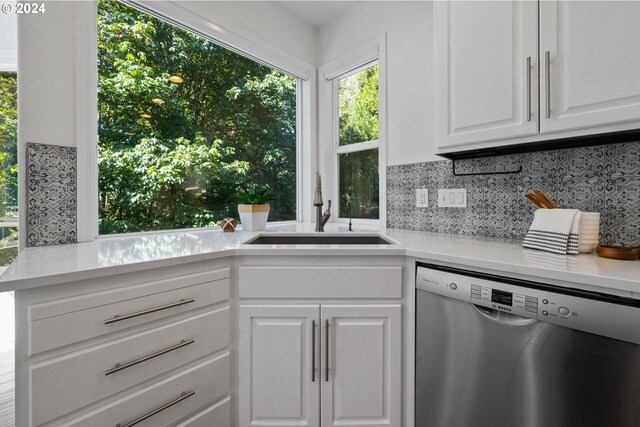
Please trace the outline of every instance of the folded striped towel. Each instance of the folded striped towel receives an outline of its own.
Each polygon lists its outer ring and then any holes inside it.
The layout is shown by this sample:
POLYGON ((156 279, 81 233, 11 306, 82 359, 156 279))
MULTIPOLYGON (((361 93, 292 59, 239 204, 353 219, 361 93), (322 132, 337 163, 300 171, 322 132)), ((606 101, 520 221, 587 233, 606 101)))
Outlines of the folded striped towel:
POLYGON ((545 251, 560 254, 565 254, 578 255, 578 249, 579 225, 581 212, 576 209, 538 209, 535 212, 533 221, 528 231, 523 243, 523 247, 545 251))

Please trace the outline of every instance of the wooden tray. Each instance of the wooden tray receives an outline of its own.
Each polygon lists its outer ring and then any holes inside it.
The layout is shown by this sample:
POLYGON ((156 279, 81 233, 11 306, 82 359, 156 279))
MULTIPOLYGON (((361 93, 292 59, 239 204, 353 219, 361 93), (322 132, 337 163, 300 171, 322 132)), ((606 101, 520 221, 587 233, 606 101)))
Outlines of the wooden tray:
POLYGON ((597 255, 602 257, 615 259, 626 260, 636 260, 640 258, 640 246, 632 247, 608 246, 598 245, 596 248, 597 255))

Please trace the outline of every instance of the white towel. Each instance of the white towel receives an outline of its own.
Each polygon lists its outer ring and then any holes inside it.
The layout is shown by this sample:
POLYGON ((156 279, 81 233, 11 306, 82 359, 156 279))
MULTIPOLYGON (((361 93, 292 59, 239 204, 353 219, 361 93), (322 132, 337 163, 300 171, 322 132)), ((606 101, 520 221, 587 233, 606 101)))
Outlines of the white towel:
POLYGON ((531 248, 559 254, 565 254, 578 255, 578 246, 580 215, 580 211, 576 209, 539 209, 535 211, 534 219, 524 240, 523 247, 531 248))

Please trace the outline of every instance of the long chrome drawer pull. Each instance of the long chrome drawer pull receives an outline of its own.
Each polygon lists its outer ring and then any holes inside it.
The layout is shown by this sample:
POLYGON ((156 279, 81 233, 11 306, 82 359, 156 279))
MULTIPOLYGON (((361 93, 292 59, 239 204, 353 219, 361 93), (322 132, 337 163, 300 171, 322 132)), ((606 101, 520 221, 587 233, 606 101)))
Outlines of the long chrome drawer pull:
POLYGON ((328 382, 329 380, 329 326, 330 328, 329 320, 325 320, 326 329, 325 338, 325 381, 328 382))
POLYGON ((132 427, 149 418, 190 397, 196 394, 194 390, 187 392, 183 392, 180 397, 159 407, 144 415, 128 423, 124 424, 117 423, 115 427, 132 427))
POLYGON ((527 78, 527 101, 526 99, 527 105, 527 121, 532 121, 531 94, 531 56, 530 56, 526 58, 527 78))
POLYGON ((315 343, 316 339, 316 324, 315 320, 312 320, 312 338, 311 336, 312 343, 312 347, 311 351, 312 355, 311 360, 312 369, 311 376, 312 382, 315 382, 316 372, 316 351, 315 347, 316 347, 315 343))
POLYGON ((124 315, 117 315, 112 318, 105 320, 104 324, 109 324, 141 316, 164 310, 171 308, 176 307, 195 302, 195 299, 191 298, 187 299, 181 299, 180 301, 149 309, 144 310, 137 312, 124 315))
POLYGON ((546 99, 546 118, 551 118, 551 101, 550 78, 551 80, 550 73, 550 51, 545 51, 545 77, 546 99))
POLYGON ((105 371, 106 376, 123 370, 138 364, 170 352, 194 343, 195 343, 195 339, 190 339, 186 340, 183 340, 178 344, 159 351, 154 353, 124 364, 117 363, 114 368, 105 371))

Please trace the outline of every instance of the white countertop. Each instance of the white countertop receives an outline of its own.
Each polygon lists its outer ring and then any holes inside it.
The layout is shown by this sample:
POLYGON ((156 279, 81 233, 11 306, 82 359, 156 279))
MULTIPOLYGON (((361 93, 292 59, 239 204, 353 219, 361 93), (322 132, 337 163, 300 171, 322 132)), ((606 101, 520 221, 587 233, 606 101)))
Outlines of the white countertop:
MULTIPOLYGON (((237 255, 278 255, 289 256, 312 255, 357 255, 380 256, 396 255, 413 257, 513 275, 524 276, 553 283, 569 282, 587 290, 603 291, 620 295, 640 298, 640 261, 621 261, 602 258, 592 255, 564 256, 522 248, 519 241, 471 236, 389 229, 379 233, 399 243, 395 245, 244 245, 241 244, 264 232, 246 232, 224 233, 218 228, 156 233, 145 233, 127 236, 103 237, 93 242, 25 249, 0 277, 0 292, 30 288, 197 261, 237 255)), ((313 233, 314 224, 293 224, 269 225, 266 232, 291 233, 313 233)), ((325 227, 327 234, 347 232, 346 225, 331 223, 325 227)), ((376 230, 357 225, 356 232, 375 233, 376 230)))

